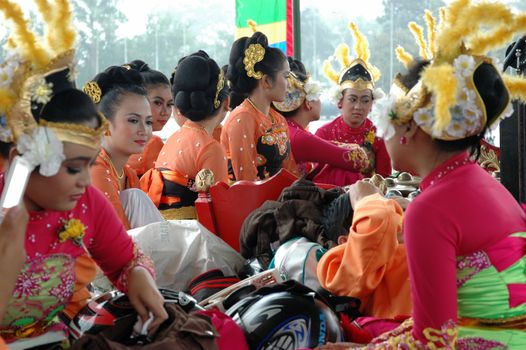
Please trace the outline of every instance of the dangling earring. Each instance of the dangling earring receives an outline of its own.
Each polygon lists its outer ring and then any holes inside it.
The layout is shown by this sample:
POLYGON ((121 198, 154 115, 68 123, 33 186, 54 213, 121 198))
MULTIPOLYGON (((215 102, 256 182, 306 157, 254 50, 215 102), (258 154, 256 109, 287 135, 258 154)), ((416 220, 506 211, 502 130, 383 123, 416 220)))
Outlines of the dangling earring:
POLYGON ((400 144, 403 145, 407 144, 407 140, 405 136, 402 136, 399 141, 400 144))

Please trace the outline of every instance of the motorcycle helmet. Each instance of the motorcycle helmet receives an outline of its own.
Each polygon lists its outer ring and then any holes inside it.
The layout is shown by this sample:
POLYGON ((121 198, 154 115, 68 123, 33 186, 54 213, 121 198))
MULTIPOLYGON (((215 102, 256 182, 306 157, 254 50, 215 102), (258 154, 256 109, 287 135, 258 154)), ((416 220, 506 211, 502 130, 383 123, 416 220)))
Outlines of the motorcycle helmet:
POLYGON ((282 284, 261 288, 236 303, 226 311, 227 315, 233 318, 236 323, 243 329, 248 344, 251 350, 268 350, 272 349, 285 350, 291 350, 301 348, 312 348, 330 342, 336 342, 344 340, 337 316, 322 300, 315 292, 306 287, 292 281, 288 281, 282 284))
POLYGON ((67 322, 70 334, 75 340, 86 334, 97 334, 102 332, 113 340, 118 340, 119 335, 131 334, 134 325, 137 320, 137 314, 126 295, 117 291, 114 291, 103 294, 96 298, 89 301, 87 305, 80 310, 73 318, 67 322), (104 332, 110 330, 112 332, 104 332))
POLYGON ((194 311, 201 311, 205 309, 199 305, 196 299, 189 295, 181 291, 174 291, 169 289, 163 288, 158 288, 166 303, 175 303, 179 305, 184 311, 188 313, 194 311))
MULTIPOLYGON (((133 332, 133 327, 137 321, 138 315, 126 295, 117 291, 113 291, 104 294, 92 300, 76 314, 72 320, 62 319, 68 326, 71 335, 75 340, 86 334, 95 334, 102 333, 109 339, 114 341, 128 343, 130 336, 133 332)), ((181 306, 183 310, 187 312, 199 310, 204 310, 197 303, 195 299, 185 293, 168 289, 158 289, 164 298, 166 303, 175 303, 181 306)))

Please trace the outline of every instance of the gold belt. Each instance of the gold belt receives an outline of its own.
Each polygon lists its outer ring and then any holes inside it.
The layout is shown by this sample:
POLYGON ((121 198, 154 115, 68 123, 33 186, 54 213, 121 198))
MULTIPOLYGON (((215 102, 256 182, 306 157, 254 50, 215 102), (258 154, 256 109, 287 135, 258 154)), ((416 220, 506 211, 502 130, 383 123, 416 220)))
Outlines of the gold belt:
POLYGON ((526 315, 520 315, 514 317, 494 319, 490 319, 474 318, 463 317, 459 318, 459 325, 469 327, 492 328, 505 329, 522 330, 526 330, 526 315))

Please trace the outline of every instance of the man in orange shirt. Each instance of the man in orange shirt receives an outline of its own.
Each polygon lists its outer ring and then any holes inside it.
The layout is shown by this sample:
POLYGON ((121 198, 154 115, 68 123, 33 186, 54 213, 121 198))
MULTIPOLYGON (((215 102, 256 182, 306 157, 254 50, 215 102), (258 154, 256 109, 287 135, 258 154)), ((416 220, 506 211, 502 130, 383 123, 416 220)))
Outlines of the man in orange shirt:
POLYGON ((397 201, 384 198, 373 185, 365 182, 358 182, 349 188, 349 193, 354 212, 353 221, 346 242, 329 250, 320 260, 317 267, 317 274, 321 285, 335 295, 343 295, 359 298, 362 302, 361 311, 364 315, 385 318, 392 318, 398 315, 409 315, 411 311, 409 276, 404 245, 398 242, 397 235, 401 232, 403 211, 397 201))

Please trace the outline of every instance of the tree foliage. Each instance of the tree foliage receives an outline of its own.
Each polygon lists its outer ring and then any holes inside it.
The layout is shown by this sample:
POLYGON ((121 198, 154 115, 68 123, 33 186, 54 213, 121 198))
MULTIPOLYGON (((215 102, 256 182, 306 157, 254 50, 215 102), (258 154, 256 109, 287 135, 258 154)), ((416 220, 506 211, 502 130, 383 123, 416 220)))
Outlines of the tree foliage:
MULTIPOLYGON (((119 7, 123 0, 72 0, 75 18, 75 25, 79 31, 77 55, 79 66, 79 75, 78 82, 80 86, 110 65, 120 65, 135 59, 141 59, 147 62, 150 66, 170 75, 180 58, 200 49, 204 50, 221 65, 228 63, 229 50, 234 39, 234 2, 221 0, 197 1, 178 1, 177 6, 173 6, 168 9, 162 7, 148 15, 146 29, 143 33, 133 36, 129 33, 123 32, 122 28, 129 20, 119 7)), ((369 41, 371 53, 371 62, 383 72, 378 86, 388 91, 394 73, 404 69, 396 59, 394 50, 399 44, 416 57, 418 48, 407 26, 408 22, 415 21, 425 27, 423 15, 425 9, 430 9, 438 19, 438 8, 445 5, 443 0, 383 0, 383 12, 371 16, 374 20, 356 17, 354 13, 354 2, 340 8, 328 15, 317 8, 303 6, 301 13, 301 34, 302 60, 313 77, 328 87, 329 83, 321 71, 323 61, 332 55, 339 43, 347 43, 351 48, 354 43, 348 27, 349 20, 356 22, 369 41)), ((526 10, 526 2, 522 0, 509 0, 510 5, 518 10, 526 10)), ((324 114, 332 114, 337 112, 333 105, 324 104, 324 114)), ((40 16, 30 13, 31 19, 36 19, 33 23, 40 23, 40 16)), ((494 53, 495 57, 504 59, 503 50, 494 53)), ((36 25, 36 29, 41 31, 41 26, 36 25)), ((0 41, 5 42, 5 36, 0 41)))

